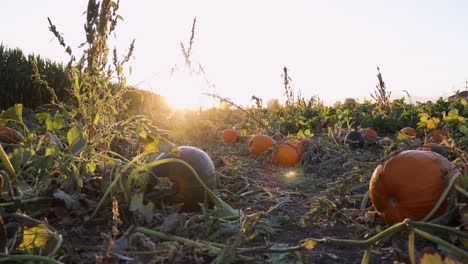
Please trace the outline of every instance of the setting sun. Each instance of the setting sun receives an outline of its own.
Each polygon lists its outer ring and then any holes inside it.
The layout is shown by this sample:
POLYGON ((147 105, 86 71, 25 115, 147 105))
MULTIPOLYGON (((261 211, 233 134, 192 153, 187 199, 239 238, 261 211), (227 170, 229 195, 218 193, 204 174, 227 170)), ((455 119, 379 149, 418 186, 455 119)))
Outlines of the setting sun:
POLYGON ((184 68, 183 70, 176 71, 159 80, 157 87, 159 87, 153 91, 165 97, 170 106, 175 109, 186 109, 207 108, 215 105, 216 101, 213 99, 208 97, 203 93, 209 92, 208 86, 200 74, 190 72, 189 70, 184 68))

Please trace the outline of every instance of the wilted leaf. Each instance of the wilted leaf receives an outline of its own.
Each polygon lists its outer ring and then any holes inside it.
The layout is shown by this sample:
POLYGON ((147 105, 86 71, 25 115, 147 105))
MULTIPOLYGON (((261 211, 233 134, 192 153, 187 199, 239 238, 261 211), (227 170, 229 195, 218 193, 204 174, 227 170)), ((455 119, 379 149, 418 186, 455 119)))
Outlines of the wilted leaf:
POLYGON ((441 255, 435 250, 431 248, 427 248, 420 252, 419 263, 422 264, 442 264, 444 263, 441 255))
POLYGON ((180 222, 180 215, 177 213, 172 213, 166 217, 160 227, 160 231, 164 233, 170 233, 174 231, 176 229, 180 222))
POLYGON ((49 254, 53 253, 52 251, 57 248, 58 244, 61 243, 60 235, 56 233, 49 229, 46 225, 41 223, 39 225, 31 227, 25 227, 23 233, 23 240, 19 247, 21 249, 27 251, 31 254, 49 255, 49 254))
MULTIPOLYGON (((300 260, 300 255, 296 252, 286 252, 284 253, 275 253, 271 254, 271 258, 270 260, 272 264, 286 264, 301 263, 300 260)), ((289 244, 279 243, 278 244, 274 244, 271 248, 272 249, 284 249, 289 248, 289 244)))
POLYGON ((77 210, 81 208, 79 201, 74 198, 70 195, 66 193, 59 189, 58 188, 55 192, 54 190, 53 197, 59 199, 60 199, 64 201, 67 209, 70 210, 77 210))
POLYGON ((308 250, 312 250, 320 243, 316 241, 311 239, 305 239, 301 241, 300 244, 302 247, 308 250))
POLYGON ((243 233, 247 240, 251 240, 251 239, 255 238, 256 234, 255 230, 255 226, 263 216, 263 213, 259 212, 248 215, 246 215, 244 220, 242 223, 241 228, 241 232, 243 233))
POLYGON ((134 194, 131 198, 129 210, 133 212, 138 216, 142 216, 144 221, 149 224, 152 220, 153 216, 154 203, 149 202, 145 205, 144 206, 143 199, 143 193, 137 193, 139 194, 134 194))

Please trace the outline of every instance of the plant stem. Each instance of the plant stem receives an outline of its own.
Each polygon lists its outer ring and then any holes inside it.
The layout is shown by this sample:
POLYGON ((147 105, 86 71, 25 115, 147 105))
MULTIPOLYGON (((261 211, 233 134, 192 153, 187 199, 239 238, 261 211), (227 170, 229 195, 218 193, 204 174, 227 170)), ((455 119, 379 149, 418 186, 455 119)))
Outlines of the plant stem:
POLYGON ((468 252, 453 245, 448 242, 421 230, 415 228, 414 231, 416 234, 430 241, 438 244, 444 247, 453 252, 464 259, 468 259, 468 252))
POLYGON ((63 263, 54 259, 47 257, 43 256, 31 255, 12 255, 0 253, 0 262, 27 262, 31 261, 35 263, 42 263, 59 264, 63 264, 63 263))
POLYGON ((10 161, 1 144, 0 145, 0 159, 3 165, 3 166, 8 174, 10 179, 10 183, 12 184, 16 184, 18 181, 17 176, 13 167, 10 161))
POLYGON ((425 222, 421 222, 420 221, 416 222, 412 222, 412 225, 416 227, 427 228, 436 230, 441 231, 443 231, 451 233, 460 237, 468 239, 468 233, 466 232, 461 231, 454 228, 449 227, 441 225, 434 224, 425 222))
MULTIPOLYGON (((52 200, 52 198, 48 197, 37 197, 33 198, 23 200, 20 200, 21 205, 22 204, 31 203, 35 202, 48 201, 52 200)), ((12 202, 10 202, 0 203, 0 207, 4 207, 13 206, 17 203, 14 201, 12 202)))
POLYGON ((191 240, 186 238, 173 235, 168 235, 164 233, 155 230, 142 227, 139 227, 135 228, 134 232, 138 232, 142 233, 146 235, 159 237, 160 239, 169 241, 173 241, 181 243, 187 243, 187 242, 200 244, 207 247, 212 250, 218 252, 222 250, 225 246, 224 244, 217 243, 213 242, 205 241, 198 240, 198 241, 191 240))
POLYGON ((451 177, 449 182, 448 184, 439 198, 439 199, 432 209, 421 221, 424 222, 430 219, 439 208, 442 203, 454 184, 455 180, 462 174, 459 172, 456 173, 456 174, 451 177))
POLYGON ((454 185, 455 189, 461 193, 466 197, 468 197, 468 192, 461 187, 457 185, 454 185))
POLYGON ((103 196, 99 202, 96 208, 90 217, 86 222, 88 222, 92 220, 96 215, 99 210, 100 210, 108 196, 112 190, 117 184, 125 171, 142 157, 149 154, 151 152, 145 152, 135 157, 128 163, 126 165, 114 179, 111 184, 107 189, 103 196))

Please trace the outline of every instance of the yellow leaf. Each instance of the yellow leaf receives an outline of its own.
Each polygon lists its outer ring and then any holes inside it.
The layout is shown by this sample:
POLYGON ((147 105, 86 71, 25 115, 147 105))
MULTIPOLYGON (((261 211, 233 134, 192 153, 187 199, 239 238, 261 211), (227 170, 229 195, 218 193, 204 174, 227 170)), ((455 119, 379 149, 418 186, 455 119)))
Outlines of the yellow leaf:
POLYGON ((433 119, 429 119, 428 121, 427 119, 426 128, 429 129, 435 129, 436 126, 434 121, 433 119))
POLYGON ((31 254, 37 254, 38 252, 42 255, 46 255, 50 253, 49 251, 55 248, 55 246, 58 242, 56 237, 57 235, 43 224, 38 225, 30 228, 26 227, 23 232, 23 240, 19 247, 21 249, 27 251, 31 254))
POLYGON ((429 114, 425 113, 421 113, 420 121, 421 119, 421 121, 429 119, 430 115, 429 117, 429 114))
POLYGON ((410 138, 409 136, 399 131, 397 135, 397 140, 402 141, 403 141, 410 138))
POLYGON ((430 250, 426 250, 423 252, 421 252, 420 259, 420 264, 444 264, 442 257, 439 253, 432 249, 430 250))
POLYGON ((300 244, 302 247, 308 250, 310 250, 314 249, 315 246, 319 244, 320 243, 316 241, 311 239, 305 239, 301 241, 300 244))

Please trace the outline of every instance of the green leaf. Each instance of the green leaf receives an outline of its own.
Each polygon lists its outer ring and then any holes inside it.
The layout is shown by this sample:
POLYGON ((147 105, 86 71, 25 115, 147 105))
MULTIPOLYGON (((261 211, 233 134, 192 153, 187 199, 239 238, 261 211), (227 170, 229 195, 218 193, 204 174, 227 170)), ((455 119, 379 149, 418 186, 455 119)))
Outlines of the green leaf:
MULTIPOLYGON (((301 260, 299 252, 286 252, 284 253, 275 253, 271 254, 271 262, 269 263, 276 264, 282 264, 299 263, 303 263, 299 261, 301 260)), ((279 244, 275 244, 270 248, 274 250, 281 249, 288 249, 290 246, 287 244, 281 243, 277 243, 279 244)))
POLYGON ((82 131, 77 127, 73 127, 68 131, 67 136, 68 143, 70 152, 74 154, 76 154, 85 147, 86 143, 86 141, 82 131))
POLYGON ((47 112, 40 112, 35 115, 37 119, 40 123, 44 123, 47 119, 51 119, 51 117, 49 113, 47 112))
POLYGON ((23 105, 21 104, 15 104, 15 105, 2 112, 1 117, 0 115, 1 118, 6 120, 7 121, 3 124, 3 122, 2 121, 2 125, 6 125, 7 122, 9 121, 13 121, 23 124, 22 115, 23 105))
POLYGON ((92 162, 88 162, 85 167, 88 174, 90 174, 94 173, 94 172, 96 168, 96 163, 92 162))
POLYGON ((468 136, 468 127, 465 125, 463 125, 459 127, 459 131, 465 135, 466 136, 468 136))
POLYGON ((58 149, 56 145, 51 145, 46 148, 45 156, 54 156, 58 154, 59 153, 58 149))

